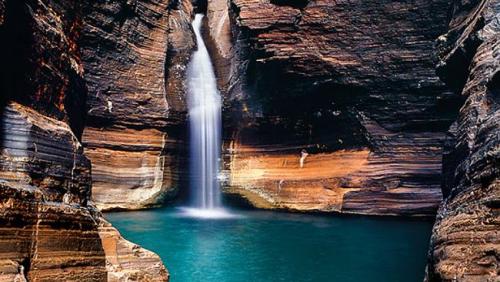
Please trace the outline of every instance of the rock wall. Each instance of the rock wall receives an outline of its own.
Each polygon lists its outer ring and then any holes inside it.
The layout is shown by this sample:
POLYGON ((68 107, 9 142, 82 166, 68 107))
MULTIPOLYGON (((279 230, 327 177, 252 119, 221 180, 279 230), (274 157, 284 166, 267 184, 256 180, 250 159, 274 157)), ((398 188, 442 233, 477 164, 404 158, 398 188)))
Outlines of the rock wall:
POLYGON ((444 157, 444 175, 443 190, 445 198, 439 209, 431 240, 429 257, 427 281, 498 281, 500 277, 499 267, 500 261, 500 146, 500 131, 499 127, 500 115, 500 1, 478 1, 454 1, 453 10, 453 17, 447 33, 440 37, 440 58, 439 75, 466 99, 456 123, 451 127, 444 157))
POLYGON ((23 276, 31 281, 52 281, 68 276, 76 280, 103 281, 106 275, 104 254, 95 221, 98 217, 93 207, 88 205, 90 194, 90 163, 83 155, 83 149, 66 124, 45 116, 29 108, 16 103, 11 103, 3 108, 0 162, 1 166, 0 176, 1 180, 0 210, 1 216, 0 233, 1 241, 0 278, 8 280, 14 276, 23 276))
POLYGON ((189 1, 139 1, 98 1, 87 7, 82 34, 82 57, 89 94, 87 101, 88 111, 88 121, 83 136, 83 141, 86 153, 93 163, 93 198, 100 209, 136 209, 158 205, 177 193, 181 169, 185 160, 184 141, 184 133, 186 106, 184 94, 184 71, 191 50, 194 46, 190 24, 192 7, 189 1))
POLYGON ((135 246, 115 234, 121 246, 115 250, 104 243, 109 230, 91 201, 91 167, 79 140, 83 131, 86 90, 78 41, 82 26, 81 17, 86 4, 81 1, 0 0, 0 38, 2 42, 0 54, 3 63, 0 68, 0 281, 122 281, 113 277, 127 277, 128 273, 136 273, 135 277, 148 276, 147 272, 159 274, 150 280, 167 281, 168 275, 159 257, 135 246), (118 254, 118 258, 126 257, 129 263, 120 263, 120 267, 110 268, 118 254), (149 269, 143 265, 148 261, 149 269))
POLYGON ((249 200, 253 205, 287 209, 331 211, 368 214, 433 215, 441 199, 440 183, 442 146, 447 128, 455 118, 461 99, 445 86, 435 74, 435 39, 446 30, 449 1, 341 1, 321 0, 299 1, 237 0, 228 1, 208 1, 208 35, 220 86, 224 94, 225 158, 226 192, 249 200), (299 163, 302 149, 309 154, 301 169, 299 163))
POLYGON ((162 263, 161 259, 154 253, 144 249, 139 246, 128 241, 122 238, 119 232, 107 222, 102 219, 99 229, 99 235, 101 239, 106 258, 106 268, 108 272, 107 280, 110 281, 168 281, 169 275, 162 263))

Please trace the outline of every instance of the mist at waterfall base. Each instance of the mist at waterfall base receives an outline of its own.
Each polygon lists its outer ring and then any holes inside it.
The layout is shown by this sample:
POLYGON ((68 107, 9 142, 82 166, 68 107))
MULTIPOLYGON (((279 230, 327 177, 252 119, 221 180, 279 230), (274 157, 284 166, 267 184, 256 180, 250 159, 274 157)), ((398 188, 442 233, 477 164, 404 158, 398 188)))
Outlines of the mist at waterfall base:
POLYGON ((192 201, 191 206, 182 208, 183 213, 188 216, 204 218, 223 218, 233 216, 222 207, 219 183, 217 178, 219 173, 221 149, 221 98, 216 83, 216 78, 209 54, 201 35, 201 29, 203 14, 196 14, 192 24, 196 37, 197 49, 194 53, 187 69, 189 122, 190 134, 190 190, 192 201))
POLYGON ((124 237, 160 255, 170 273, 172 282, 246 282, 250 281, 267 282, 283 281, 292 282, 312 281, 363 282, 419 282, 423 280, 429 239, 432 226, 432 221, 403 218, 383 218, 375 217, 293 214, 265 211, 235 211, 243 217, 213 220, 182 216, 175 207, 144 211, 110 213, 105 215, 124 237))

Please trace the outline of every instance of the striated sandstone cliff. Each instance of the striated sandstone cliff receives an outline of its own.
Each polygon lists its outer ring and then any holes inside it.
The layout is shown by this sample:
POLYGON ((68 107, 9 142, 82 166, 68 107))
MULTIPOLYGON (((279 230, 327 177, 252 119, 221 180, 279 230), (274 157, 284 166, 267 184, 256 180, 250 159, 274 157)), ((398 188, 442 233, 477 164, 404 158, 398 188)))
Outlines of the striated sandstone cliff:
POLYGON ((300 1, 229 0, 208 1, 208 35, 221 89, 224 93, 225 158, 226 193, 244 197, 257 206, 303 210, 337 211, 349 213, 380 214, 429 215, 434 213, 441 199, 440 182, 442 145, 446 129, 454 119, 460 101, 435 75, 434 40, 446 30, 449 1, 338 1, 322 0, 300 1), (303 168, 298 167, 302 148, 309 153, 303 168))
POLYGON ((2 220, 0 225, 1 259, 0 277, 4 279, 17 275, 36 281, 54 281, 67 275, 76 280, 103 280, 106 276, 104 255, 97 228, 95 210, 87 204, 90 197, 90 164, 83 154, 83 149, 66 124, 45 116, 29 108, 14 102, 3 108, 0 163, 2 168, 0 172, 1 199, 0 210, 2 220))
POLYGON ((112 282, 117 281, 121 282, 124 281, 168 281, 169 275, 162 263, 161 259, 154 253, 144 249, 139 246, 128 241, 122 238, 119 232, 106 221, 102 220, 99 229, 99 235, 101 239, 106 258, 106 270, 108 271, 107 280, 112 282))
POLYGON ((3 63, 0 67, 0 271, 0 281, 123 281, 128 277, 133 279, 155 274, 150 281, 167 281, 168 275, 159 257, 127 242, 115 232, 116 247, 109 246, 107 237, 113 233, 108 224, 104 222, 91 201, 91 169, 89 160, 85 157, 80 140, 84 123, 86 90, 78 43, 82 23, 81 18, 85 3, 80 1, 0 0, 0 37, 2 42, 0 55, 3 63))
POLYGON ((84 25, 82 33, 82 57, 89 94, 87 101, 88 109, 88 118, 83 137, 85 151, 93 165, 93 198, 100 209, 135 209, 159 205, 166 199, 176 195, 185 157, 184 146, 185 103, 184 88, 184 72, 191 50, 194 46, 190 24, 192 6, 188 0, 178 1, 119 1, 98 1, 88 6, 85 12, 84 25))
POLYGON ((457 92, 467 99, 460 111, 459 118, 451 128, 443 163, 444 173, 443 191, 445 199, 439 209, 431 240, 427 278, 428 281, 500 281, 500 128, 499 124, 500 118, 500 0, 472 0, 470 1, 454 1, 453 10, 453 17, 447 33, 440 37, 440 59, 439 72, 443 80, 450 84, 457 92))

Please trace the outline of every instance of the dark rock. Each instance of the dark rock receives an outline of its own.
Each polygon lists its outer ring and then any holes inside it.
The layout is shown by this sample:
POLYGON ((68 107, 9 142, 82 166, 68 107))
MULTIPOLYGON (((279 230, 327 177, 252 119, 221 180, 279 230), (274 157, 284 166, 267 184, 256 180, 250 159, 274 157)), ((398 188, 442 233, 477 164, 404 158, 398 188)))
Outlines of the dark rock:
POLYGON ((431 240, 426 281, 499 281, 500 237, 500 215, 498 207, 500 196, 500 149, 500 131, 499 126, 500 116, 498 95, 500 91, 500 20, 500 1, 454 1, 453 16, 448 32, 441 37, 440 74, 444 80, 449 82, 466 99, 456 123, 450 130, 450 138, 454 139, 448 146, 443 165, 445 180, 443 184, 445 198, 439 209, 431 240), (449 81, 461 82, 457 84, 449 81))
MULTIPOLYGON (((283 200, 273 192, 280 178, 294 173, 294 169, 275 174, 276 180, 244 182, 239 176, 246 173, 240 167, 254 158, 284 159, 295 158, 298 163, 300 149, 306 148, 310 154, 340 154, 366 150, 370 152, 357 170, 341 175, 337 174, 342 163, 331 164, 332 177, 338 178, 337 184, 328 184, 329 189, 312 192, 322 194, 323 203, 313 203, 308 207, 301 204, 299 209, 317 209, 359 213, 433 215, 440 201, 441 157, 445 132, 454 119, 461 101, 435 74, 436 54, 434 40, 446 30, 449 1, 365 1, 361 3, 318 0, 297 6, 294 1, 265 1, 233 0, 228 4, 223 1, 208 2, 209 34, 212 39, 211 47, 221 88, 224 94, 225 164, 226 174, 231 176, 226 191, 257 195, 275 207, 297 209, 308 195, 309 181, 295 182, 296 199, 283 200), (397 187, 387 188, 387 183, 398 183, 397 187), (233 172, 233 168, 238 168, 238 177, 233 172)), ((306 166, 315 166, 312 157, 306 166)), ((278 168, 266 163, 266 169, 278 168)))
POLYGON ((0 211, 1 215, 0 230, 2 259, 0 261, 0 278, 5 279, 18 275, 25 276, 30 280, 35 278, 44 281, 57 280, 63 277, 70 277, 75 280, 90 281, 100 281, 106 278, 105 259, 95 221, 98 217, 97 211, 87 203, 90 197, 90 163, 83 155, 83 149, 72 132, 66 124, 43 115, 31 109, 16 103, 11 103, 5 108, 1 122, 3 129, 0 141, 1 146, 0 157, 0 211), (66 274, 65 268, 71 269, 70 274, 66 274), (12 270, 9 265, 18 265, 12 270))
POLYGON ((104 245, 112 227, 105 223, 91 201, 91 168, 80 141, 85 114, 86 89, 80 57, 79 39, 82 26, 82 12, 86 3, 81 1, 36 1, 0 0, 0 30, 2 63, 0 70, 0 281, 98 281, 147 278, 151 281, 167 281, 168 275, 159 257, 127 242, 115 230, 116 248, 104 245), (126 263, 117 262, 118 258, 126 263))
POLYGON ((176 195, 185 161, 184 136, 186 105, 184 78, 185 67, 194 44, 190 24, 192 7, 189 1, 135 1, 130 5, 117 1, 96 1, 86 8, 82 38, 82 57, 89 94, 87 101, 88 109, 88 119, 83 138, 86 153, 93 163, 93 198, 100 209, 136 209, 160 205, 166 200, 176 195))

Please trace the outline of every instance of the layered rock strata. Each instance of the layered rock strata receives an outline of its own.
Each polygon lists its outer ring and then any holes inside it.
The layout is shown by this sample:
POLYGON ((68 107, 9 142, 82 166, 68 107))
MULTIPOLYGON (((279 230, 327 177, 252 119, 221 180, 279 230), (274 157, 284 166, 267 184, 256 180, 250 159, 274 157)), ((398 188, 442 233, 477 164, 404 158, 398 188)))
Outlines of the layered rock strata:
POLYGON ((139 246, 128 241, 123 238, 118 231, 107 222, 102 219, 99 229, 99 235, 101 239, 106 258, 106 268, 108 272, 107 277, 108 281, 168 281, 169 275, 159 257, 154 253, 144 249, 139 246))
POLYGON ((225 157, 226 192, 245 197, 256 205, 277 208, 377 214, 433 215, 441 199, 440 184, 442 146, 447 128, 454 119, 460 100, 436 77, 434 41, 446 28, 449 3, 445 1, 356 1, 352 2, 323 0, 296 1, 234 0, 232 1, 208 1, 208 35, 221 89, 224 95, 225 157), (298 166, 302 149, 309 154, 302 169, 298 166), (260 173, 254 177, 245 177, 256 172, 260 173), (323 163, 327 155, 332 161, 323 163))
POLYGON ((0 228, 0 280, 5 281, 58 281, 63 280, 86 281, 123 281, 127 278, 131 281, 167 281, 168 275, 159 257, 121 238, 118 232, 101 218, 100 214, 90 202, 90 163, 83 153, 83 148, 67 124, 43 115, 28 107, 15 103, 9 103, 4 109, 1 122, 2 126, 0 163, 2 169, 0 173, 0 211, 1 215, 0 228))
POLYGON ((184 144, 184 133, 186 105, 185 96, 184 73, 191 50, 194 46, 190 24, 192 7, 189 1, 157 1, 112 1, 91 3, 87 8, 82 35, 82 57, 89 94, 87 101, 88 109, 88 120, 83 136, 85 151, 93 164, 93 198, 100 209, 136 209, 159 205, 176 194, 185 157, 184 144))
POLYGON ((83 149, 66 124, 42 115, 31 109, 14 103, 5 107, 2 119, 1 151, 0 158, 1 169, 0 174, 1 201, 0 208, 1 217, 0 232, 0 274, 1 280, 8 280, 16 276, 23 277, 31 281, 55 281, 67 278, 84 281, 102 281, 106 279, 105 258, 97 228, 95 210, 87 204, 90 197, 90 163, 83 155, 83 149))
POLYGON ((110 231, 91 201, 91 167, 80 142, 84 122, 86 89, 78 44, 81 27, 81 16, 85 4, 80 1, 36 1, 0 0, 0 37, 3 43, 0 54, 3 63, 0 68, 0 281, 124 281, 112 277, 127 277, 128 273, 136 273, 134 277, 148 277, 149 273, 158 274, 150 280, 165 281, 169 278, 159 257, 128 243, 123 238, 115 235, 120 244, 117 250, 103 245, 110 231), (120 267, 110 269, 109 265, 116 265, 117 252, 120 267))
POLYGON ((427 278, 427 281, 498 281, 500 277, 500 133, 499 125, 500 117, 499 105, 500 83, 500 1, 454 1, 453 10, 453 17, 447 33, 440 37, 440 60, 439 71, 441 77, 466 99, 456 123, 451 127, 444 157, 444 175, 443 190, 445 199, 439 209, 431 240, 427 278))

